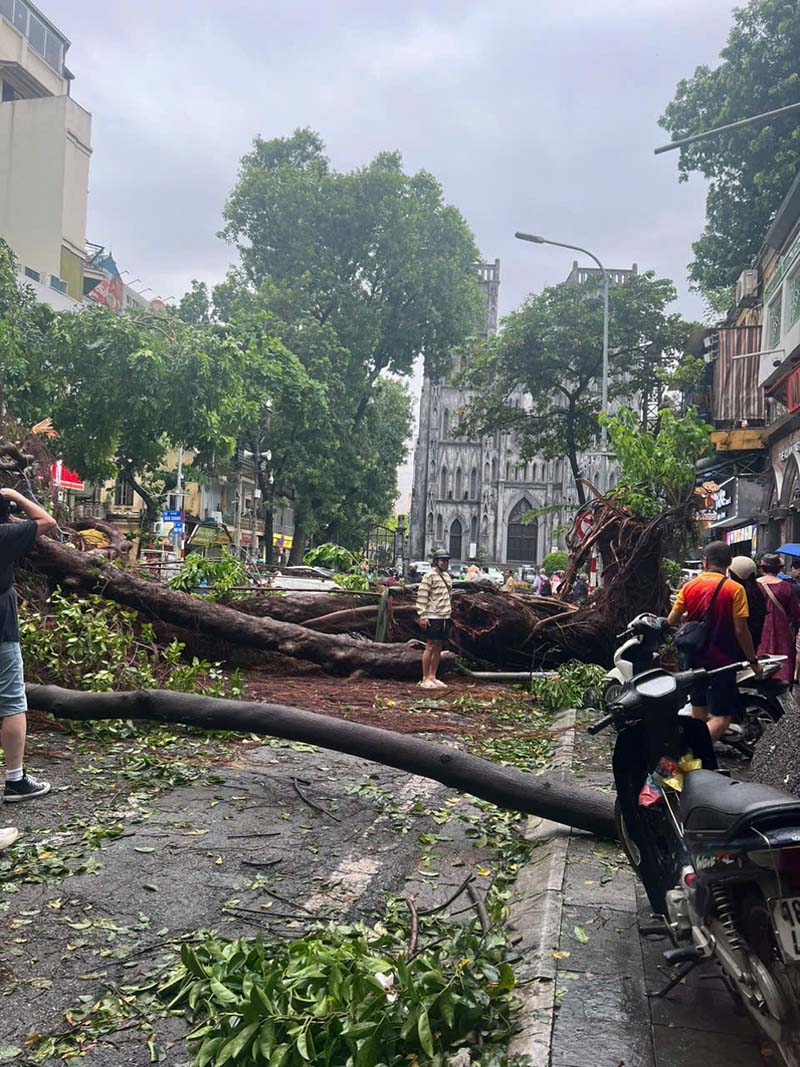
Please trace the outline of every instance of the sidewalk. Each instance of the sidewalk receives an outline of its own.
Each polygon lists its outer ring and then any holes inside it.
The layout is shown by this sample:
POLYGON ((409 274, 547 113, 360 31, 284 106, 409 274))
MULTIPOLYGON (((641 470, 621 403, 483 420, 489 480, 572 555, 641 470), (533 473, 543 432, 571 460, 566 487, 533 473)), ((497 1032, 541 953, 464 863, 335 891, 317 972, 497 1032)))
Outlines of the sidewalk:
MULTIPOLYGON (((661 953, 671 946, 668 939, 641 938, 638 927, 650 924, 648 900, 619 848, 577 831, 569 834, 562 885, 563 903, 556 959, 556 1008, 548 1067, 712 1067, 759 1067, 776 1063, 776 1054, 758 1035, 746 1015, 738 1014, 715 963, 699 965, 665 1000, 646 996, 662 987, 669 972, 661 953)), ((580 721, 576 731, 574 767, 590 785, 610 787, 609 737, 589 738, 580 721)))

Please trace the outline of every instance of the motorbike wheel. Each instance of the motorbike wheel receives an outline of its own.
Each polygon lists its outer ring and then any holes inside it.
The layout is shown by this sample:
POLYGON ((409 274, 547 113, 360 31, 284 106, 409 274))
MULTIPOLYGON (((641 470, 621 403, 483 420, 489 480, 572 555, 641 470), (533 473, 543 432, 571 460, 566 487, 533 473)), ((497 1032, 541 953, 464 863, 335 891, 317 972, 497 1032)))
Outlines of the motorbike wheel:
POLYGON ((800 969, 784 965, 775 941, 767 904, 762 893, 753 887, 747 887, 737 896, 741 930, 745 940, 752 974, 764 1000, 760 1009, 747 999, 746 990, 737 990, 743 1005, 759 1029, 773 1041, 786 1067, 800 1067, 800 969))
POLYGON ((619 798, 615 800, 614 816, 618 839, 622 845, 624 851, 629 862, 635 871, 638 873, 641 862, 641 853, 638 847, 629 835, 622 812, 619 798))
POLYGON ((745 736, 740 739, 727 743, 747 759, 752 759, 756 746, 768 726, 772 725, 780 719, 782 712, 774 707, 771 701, 757 694, 753 694, 746 697, 744 712, 744 720, 746 732, 745 736))

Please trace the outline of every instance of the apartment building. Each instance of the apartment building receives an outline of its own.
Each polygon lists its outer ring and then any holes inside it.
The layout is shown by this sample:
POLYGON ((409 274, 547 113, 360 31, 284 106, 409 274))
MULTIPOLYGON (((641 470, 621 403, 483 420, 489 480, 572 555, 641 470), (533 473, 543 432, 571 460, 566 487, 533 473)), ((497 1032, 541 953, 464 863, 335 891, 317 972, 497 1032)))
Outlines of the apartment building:
POLYGON ((0 234, 16 253, 22 278, 34 287, 37 297, 61 309, 83 299, 89 164, 91 153, 91 115, 71 97, 72 75, 65 62, 70 42, 30 0, 0 0, 0 234))

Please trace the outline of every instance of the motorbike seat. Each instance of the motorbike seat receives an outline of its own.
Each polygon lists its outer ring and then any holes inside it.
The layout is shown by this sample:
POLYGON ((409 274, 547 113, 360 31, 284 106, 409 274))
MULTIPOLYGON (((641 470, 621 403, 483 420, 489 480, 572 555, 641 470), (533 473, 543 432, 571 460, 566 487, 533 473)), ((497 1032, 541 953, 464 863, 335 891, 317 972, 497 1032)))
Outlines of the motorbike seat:
POLYGON ((698 769, 687 774, 684 779, 680 803, 681 815, 687 837, 694 837, 709 840, 730 840, 751 828, 762 830, 794 825, 800 827, 800 800, 780 790, 756 783, 739 781, 712 771, 698 769))

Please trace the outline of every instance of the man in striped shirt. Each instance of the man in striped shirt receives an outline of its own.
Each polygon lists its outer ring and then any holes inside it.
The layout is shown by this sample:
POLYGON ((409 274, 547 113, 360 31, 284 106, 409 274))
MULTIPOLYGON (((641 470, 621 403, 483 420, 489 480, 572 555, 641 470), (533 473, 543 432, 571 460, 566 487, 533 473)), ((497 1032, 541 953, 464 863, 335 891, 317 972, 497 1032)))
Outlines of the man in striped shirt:
POLYGON ((449 554, 442 549, 433 553, 431 569, 423 576, 417 594, 416 605, 421 627, 426 633, 426 646, 422 660, 423 676, 419 686, 426 689, 447 688, 446 684, 438 680, 436 676, 441 655, 443 643, 446 639, 451 625, 452 604, 451 600, 452 580, 448 572, 449 564, 449 554))

